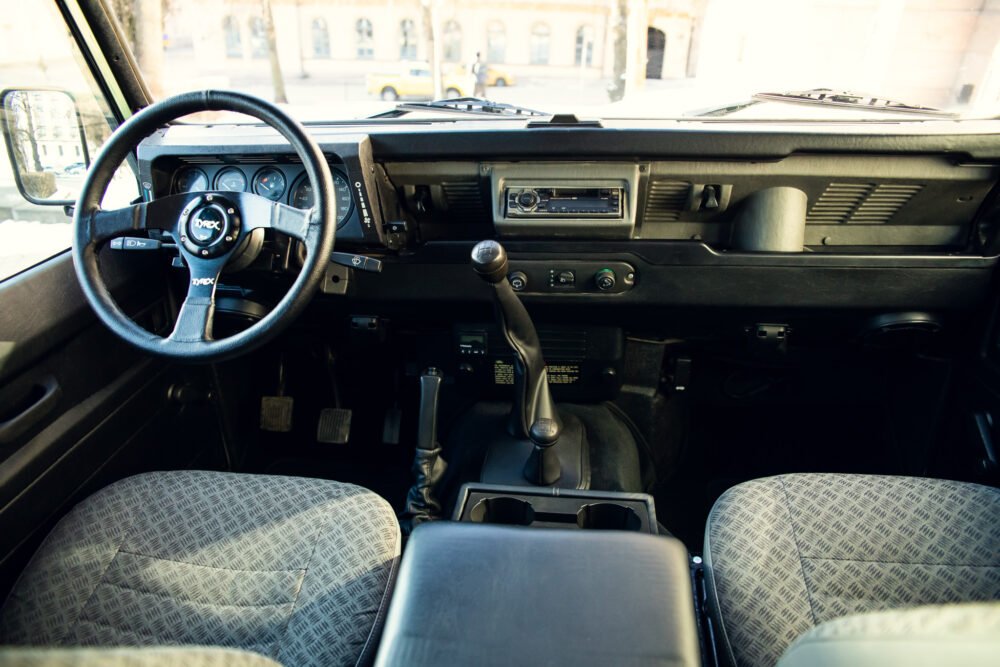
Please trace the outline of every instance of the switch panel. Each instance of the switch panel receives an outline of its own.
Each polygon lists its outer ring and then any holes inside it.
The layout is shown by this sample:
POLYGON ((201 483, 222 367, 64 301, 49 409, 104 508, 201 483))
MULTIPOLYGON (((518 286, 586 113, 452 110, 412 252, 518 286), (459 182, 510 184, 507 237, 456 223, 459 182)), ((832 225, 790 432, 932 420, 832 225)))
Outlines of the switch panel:
POLYGON ((515 290, 521 295, 585 295, 602 296, 620 294, 631 290, 637 282, 637 274, 633 265, 620 261, 582 260, 519 260, 511 257, 508 276, 515 290))

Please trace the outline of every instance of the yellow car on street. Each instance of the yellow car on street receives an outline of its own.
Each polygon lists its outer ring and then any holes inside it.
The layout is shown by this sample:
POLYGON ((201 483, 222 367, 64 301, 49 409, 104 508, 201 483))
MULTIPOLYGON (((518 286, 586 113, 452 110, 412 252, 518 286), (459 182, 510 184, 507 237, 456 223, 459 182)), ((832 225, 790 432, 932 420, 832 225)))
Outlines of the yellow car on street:
MULTIPOLYGON (((389 74, 369 74, 367 78, 367 90, 370 95, 376 95, 384 100, 391 101, 403 98, 417 98, 430 99, 434 97, 432 72, 426 63, 404 63, 397 72, 389 74)), ((445 98, 463 97, 473 95, 475 81, 473 77, 466 73, 453 71, 442 73, 443 78, 442 85, 445 98)))

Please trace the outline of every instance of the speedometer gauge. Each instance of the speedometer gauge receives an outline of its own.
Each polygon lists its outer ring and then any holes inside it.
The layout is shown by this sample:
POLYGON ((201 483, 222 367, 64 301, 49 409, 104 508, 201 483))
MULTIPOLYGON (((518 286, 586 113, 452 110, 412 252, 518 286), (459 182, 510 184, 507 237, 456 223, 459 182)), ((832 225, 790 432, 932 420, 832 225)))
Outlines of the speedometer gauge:
MULTIPOLYGON (((340 171, 332 170, 337 214, 337 227, 342 226, 352 211, 353 201, 350 186, 346 178, 340 171)), ((301 209, 311 208, 315 203, 313 186, 304 172, 298 177, 293 185, 289 201, 292 206, 301 209)))
POLYGON ((273 201, 279 201, 283 196, 286 190, 286 180, 284 175, 279 169, 272 167, 265 167, 256 174, 253 181, 253 191, 257 194, 273 201))

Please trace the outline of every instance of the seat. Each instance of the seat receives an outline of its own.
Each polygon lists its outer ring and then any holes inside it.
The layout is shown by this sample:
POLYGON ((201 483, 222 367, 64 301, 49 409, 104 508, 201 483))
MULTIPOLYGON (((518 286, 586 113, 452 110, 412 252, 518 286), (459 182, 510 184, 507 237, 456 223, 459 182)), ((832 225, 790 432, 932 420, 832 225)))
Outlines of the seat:
POLYGON ((730 488, 714 505, 707 522, 704 552, 709 610, 714 621, 723 662, 744 667, 772 667, 797 637, 826 621, 854 614, 918 606, 1000 600, 1000 490, 968 483, 904 477, 832 474, 789 474, 752 481, 730 488))
POLYGON ((19 578, 0 612, 0 643, 36 646, 135 646, 202 645, 248 650, 287 665, 354 665, 372 660, 400 553, 399 527, 391 507, 374 493, 353 485, 303 478, 186 471, 149 473, 121 480, 83 501, 58 523, 19 578))

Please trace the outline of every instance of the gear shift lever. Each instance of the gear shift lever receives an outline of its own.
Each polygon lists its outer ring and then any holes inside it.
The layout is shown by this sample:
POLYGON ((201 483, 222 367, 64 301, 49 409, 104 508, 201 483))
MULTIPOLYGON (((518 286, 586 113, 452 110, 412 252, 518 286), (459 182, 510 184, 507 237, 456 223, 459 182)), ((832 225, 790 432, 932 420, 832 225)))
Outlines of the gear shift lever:
MULTIPOLYGON (((538 336, 530 316, 507 279, 508 263, 506 251, 500 243, 490 240, 479 242, 473 249, 471 256, 473 268, 482 279, 493 286, 500 328, 507 342, 515 354, 515 398, 510 423, 512 435, 523 440, 531 437, 532 426, 541 420, 550 421, 558 438, 560 422, 549 391, 546 369, 538 336)), ((551 446, 554 440, 541 447, 550 450, 549 461, 555 453, 551 446)))

